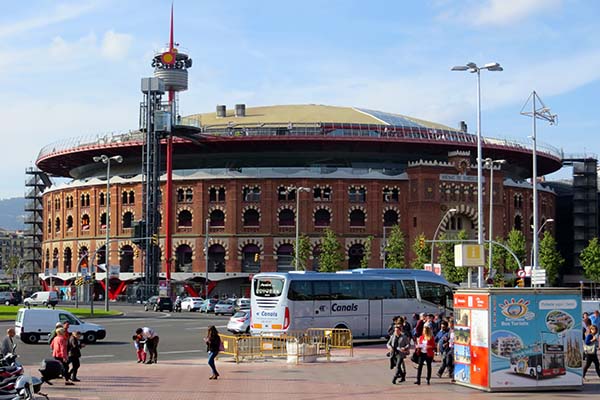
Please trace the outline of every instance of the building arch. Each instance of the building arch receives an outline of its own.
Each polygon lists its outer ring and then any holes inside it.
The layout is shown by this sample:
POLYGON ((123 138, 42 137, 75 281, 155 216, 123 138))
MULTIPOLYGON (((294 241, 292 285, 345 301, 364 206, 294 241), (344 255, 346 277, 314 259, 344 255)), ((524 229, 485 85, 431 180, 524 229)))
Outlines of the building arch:
POLYGON ((135 253, 133 248, 131 244, 127 243, 120 246, 119 253, 119 257, 120 273, 134 273, 134 261, 135 253))

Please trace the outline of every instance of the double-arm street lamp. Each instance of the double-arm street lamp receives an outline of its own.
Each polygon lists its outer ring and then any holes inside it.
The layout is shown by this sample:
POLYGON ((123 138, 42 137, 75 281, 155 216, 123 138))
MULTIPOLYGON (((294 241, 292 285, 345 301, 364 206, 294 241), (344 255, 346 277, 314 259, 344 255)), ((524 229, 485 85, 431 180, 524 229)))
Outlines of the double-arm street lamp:
POLYGON ((295 187, 291 186, 286 189, 289 194, 295 190, 296 200, 296 204, 295 223, 296 227, 295 236, 295 270, 298 271, 299 269, 299 235, 300 213, 300 192, 311 192, 311 189, 306 187, 295 187))
MULTIPOLYGON (((105 270, 106 274, 105 281, 105 310, 109 312, 109 256, 110 234, 110 165, 112 160, 118 163, 122 163, 123 157, 119 155, 110 157, 106 155, 92 157, 94 162, 101 162, 106 164, 106 197, 105 201, 106 207, 106 231, 105 254, 105 270)), ((93 297, 91 301, 93 302, 93 297)))
POLYGON ((440 221, 438 225, 432 238, 431 249, 431 254, 430 259, 432 271, 433 271, 434 253, 435 243, 439 230, 444 222, 446 221, 446 217, 452 213, 458 212, 456 211, 458 210, 454 208, 450 208, 444 215, 440 221))
MULTIPOLYGON (((481 101, 480 78, 480 74, 481 70, 496 71, 502 71, 503 69, 498 62, 488 63, 481 67, 471 61, 465 65, 456 66, 452 67, 451 71, 467 71, 477 74, 477 161, 477 185, 478 203, 477 207, 478 211, 478 233, 477 242, 479 246, 483 245, 483 207, 482 184, 482 163, 478 161, 482 159, 481 115, 481 101)), ((478 287, 483 287, 483 266, 478 267, 478 287)))
POLYGON ((489 248, 488 261, 488 274, 492 274, 493 262, 492 263, 493 247, 493 183, 493 175, 495 166, 498 165, 499 167, 507 162, 504 159, 494 160, 490 158, 485 158, 484 163, 486 168, 489 168, 490 172, 489 195, 489 227, 488 225, 489 233, 489 240, 488 244, 489 248))
MULTIPOLYGON (((538 261, 534 258, 535 254, 534 253, 535 247, 533 244, 530 253, 530 257, 532 269, 537 269, 540 267, 539 266, 533 264, 538 261)), ((554 222, 554 219, 550 218, 546 220, 545 220, 543 224, 540 227, 535 234, 535 238, 539 238, 539 236, 546 224, 554 222)), ((534 229, 534 225, 531 225, 532 229, 534 229)))

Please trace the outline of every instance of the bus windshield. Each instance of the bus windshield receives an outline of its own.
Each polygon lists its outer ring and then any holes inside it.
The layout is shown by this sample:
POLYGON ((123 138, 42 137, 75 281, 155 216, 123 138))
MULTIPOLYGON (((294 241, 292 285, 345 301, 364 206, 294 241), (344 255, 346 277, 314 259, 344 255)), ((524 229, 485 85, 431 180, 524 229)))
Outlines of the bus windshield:
POLYGON ((258 297, 278 297, 282 294, 284 283, 284 279, 275 277, 261 277, 255 279, 254 291, 254 295, 258 297))

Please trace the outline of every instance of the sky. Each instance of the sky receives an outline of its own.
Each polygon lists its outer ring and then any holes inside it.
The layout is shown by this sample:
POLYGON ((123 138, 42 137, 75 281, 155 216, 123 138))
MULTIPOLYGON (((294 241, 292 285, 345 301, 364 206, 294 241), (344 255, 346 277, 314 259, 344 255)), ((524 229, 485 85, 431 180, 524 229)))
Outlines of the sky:
MULTIPOLYGON (((555 127, 540 120, 537 130, 538 143, 548 143, 570 154, 595 154, 599 152, 600 114, 598 110, 600 89, 600 2, 584 0, 473 0, 387 1, 375 0, 231 1, 175 0, 175 41, 193 58, 188 91, 180 95, 180 114, 214 112, 216 104, 258 106, 284 104, 319 104, 360 107, 406 115, 457 127, 460 120, 466 121, 472 134, 476 132, 476 76, 465 72, 450 72, 452 66, 474 62, 480 65, 496 61, 504 67, 504 72, 481 71, 482 135, 528 141, 532 131, 531 119, 519 113, 534 89, 559 120, 555 127)), ((168 43, 171 1, 161 0, 34 0, 3 2, 0 17, 0 112, 2 144, 0 148, 1 185, 0 199, 24 196, 25 169, 34 166, 41 147, 54 142, 84 136, 137 129, 141 78, 152 76, 151 58, 168 43)), ((549 179, 570 178, 571 171, 565 167, 549 179)))

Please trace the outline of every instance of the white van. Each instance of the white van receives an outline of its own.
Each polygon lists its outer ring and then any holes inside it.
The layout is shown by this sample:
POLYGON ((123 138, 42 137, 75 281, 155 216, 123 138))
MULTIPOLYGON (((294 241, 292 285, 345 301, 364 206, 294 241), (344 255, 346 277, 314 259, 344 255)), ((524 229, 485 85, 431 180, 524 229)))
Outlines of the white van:
POLYGON ((24 299, 23 303, 26 307, 38 305, 42 305, 46 307, 50 306, 53 307, 59 302, 57 292, 53 291, 40 291, 35 293, 29 297, 24 299))
POLYGON ((103 340, 106 336, 106 331, 104 327, 93 323, 86 323, 69 312, 61 309, 40 309, 20 308, 17 314, 15 325, 16 336, 20 338, 22 342, 29 344, 34 344, 41 340, 47 341, 50 333, 55 329, 57 322, 66 322, 70 323, 69 332, 77 331, 81 332, 83 340, 88 343, 93 343, 97 340, 103 340))

